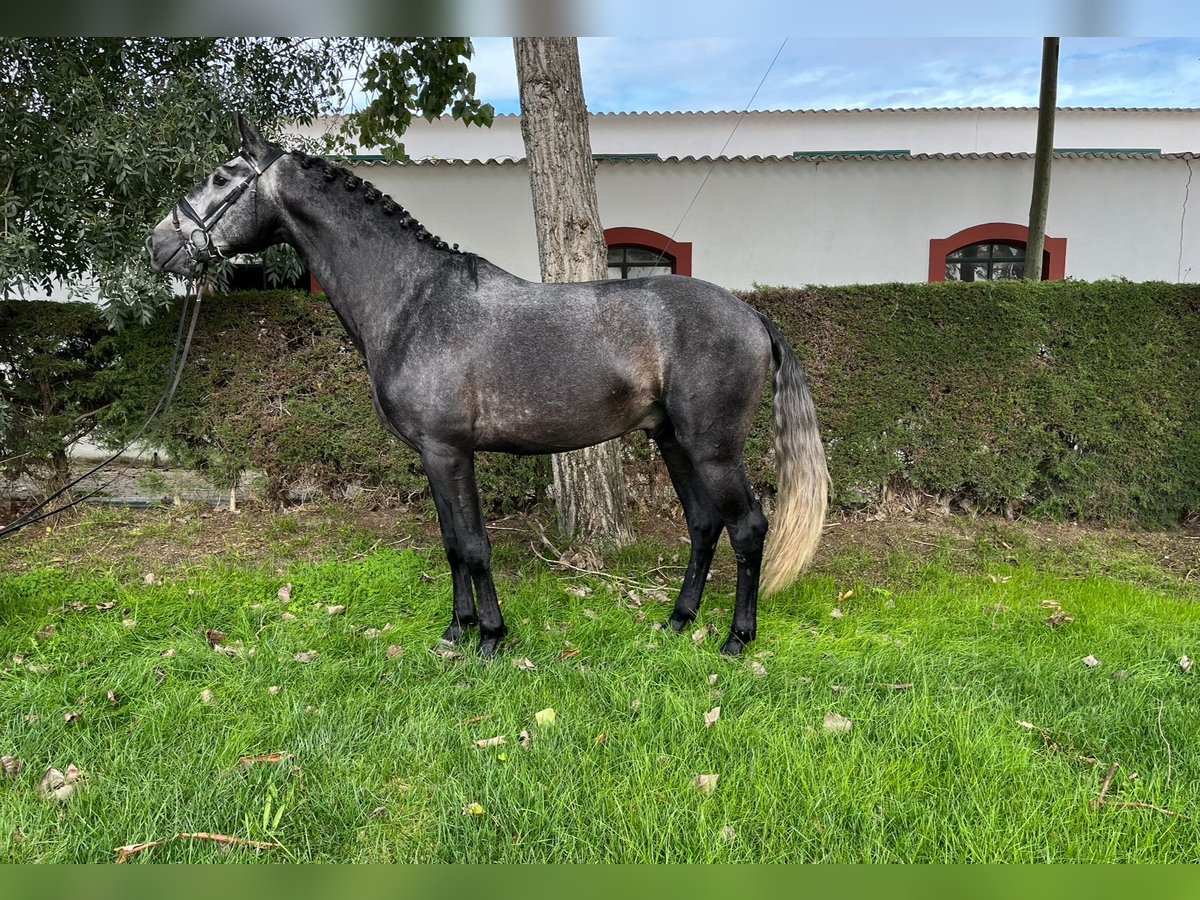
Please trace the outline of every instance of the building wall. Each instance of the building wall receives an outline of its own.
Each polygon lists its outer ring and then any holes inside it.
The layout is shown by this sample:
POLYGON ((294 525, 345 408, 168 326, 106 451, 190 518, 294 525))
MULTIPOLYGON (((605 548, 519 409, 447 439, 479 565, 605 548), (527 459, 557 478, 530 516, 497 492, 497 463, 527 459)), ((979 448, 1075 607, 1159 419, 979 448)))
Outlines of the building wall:
MULTIPOLYGON (((747 112, 738 125, 738 113, 603 114, 590 116, 589 130, 594 154, 655 153, 662 157, 717 156, 728 139, 723 156, 785 155, 810 150, 909 150, 914 153, 1034 152, 1037 112, 1034 108, 747 112)), ((1118 110, 1062 108, 1056 114, 1055 146, 1061 148, 1145 148, 1173 152, 1200 151, 1200 110, 1118 110)), ((412 159, 520 159, 525 157, 518 116, 499 116, 490 128, 468 127, 447 117, 431 122, 416 119, 404 137, 407 152, 412 159)), ((328 126, 323 121, 297 133, 319 134, 328 126)))
MULTIPOLYGON (((617 162, 600 164, 596 177, 603 225, 647 228, 693 244, 693 275, 737 290, 761 284, 844 284, 928 280, 929 241, 987 222, 1027 223, 1032 161, 1019 159, 924 159, 737 162, 617 162), (681 225, 680 220, 711 166, 709 178, 681 225)), ((1134 280, 1194 281, 1200 273, 1200 204, 1183 205, 1189 173, 1187 160, 1058 159, 1054 165, 1047 233, 1067 240, 1066 276, 1086 280, 1120 276, 1134 280)), ((525 164, 360 166, 359 172, 410 210, 435 233, 528 279, 538 279, 537 250, 525 164)))

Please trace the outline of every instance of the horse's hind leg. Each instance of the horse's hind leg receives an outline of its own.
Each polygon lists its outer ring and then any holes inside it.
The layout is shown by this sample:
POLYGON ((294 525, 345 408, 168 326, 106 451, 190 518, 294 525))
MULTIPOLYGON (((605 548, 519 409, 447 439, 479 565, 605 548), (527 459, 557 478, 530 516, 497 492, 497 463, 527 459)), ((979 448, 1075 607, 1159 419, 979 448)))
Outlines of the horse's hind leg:
POLYGON ((690 559, 669 624, 674 631, 679 632, 695 619, 698 613, 708 574, 723 526, 721 513, 704 489, 691 462, 677 440, 672 426, 668 423, 652 436, 659 448, 684 511, 691 544, 690 559))
POLYGON ((431 483, 445 550, 451 571, 453 587, 453 609, 452 620, 441 640, 452 644, 457 643, 466 636, 468 629, 478 625, 473 588, 470 574, 463 559, 454 525, 450 502, 447 492, 431 479, 431 483))
MULTIPOLYGON (((435 494, 442 497, 453 529, 454 551, 473 585, 478 607, 477 616, 481 634, 479 656, 491 658, 507 632, 500 609, 490 568, 491 548, 484 521, 474 471, 474 461, 471 453, 444 446, 423 448, 422 459, 435 494)), ((456 582, 456 619, 466 612, 466 604, 459 606, 459 593, 456 582)), ((447 547, 448 557, 452 551, 447 547)))
POLYGON ((750 485, 739 455, 721 454, 706 457, 694 450, 690 455, 704 489, 719 509, 733 547, 737 564, 737 583, 735 609, 730 634, 721 651, 728 655, 736 655, 756 637, 757 602, 763 550, 767 529, 767 521, 750 485))

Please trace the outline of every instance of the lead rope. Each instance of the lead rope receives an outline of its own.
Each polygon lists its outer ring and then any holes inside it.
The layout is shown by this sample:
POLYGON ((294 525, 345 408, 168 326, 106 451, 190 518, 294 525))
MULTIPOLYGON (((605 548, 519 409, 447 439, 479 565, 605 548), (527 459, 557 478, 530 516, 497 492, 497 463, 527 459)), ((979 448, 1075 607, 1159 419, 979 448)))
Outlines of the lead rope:
MULTIPOLYGON (((47 505, 83 481, 111 464, 141 438, 156 417, 167 415, 182 377, 200 310, 204 284, 204 271, 202 267, 195 275, 194 286, 194 304, 184 340, 184 327, 188 320, 189 293, 184 295, 173 353, 168 369, 167 385, 147 420, 127 443, 107 458, 43 500, 37 505, 0 530, 0 538, 8 537, 29 526, 61 513, 91 498, 109 486, 119 476, 119 472, 107 481, 87 494, 59 507, 34 516, 47 505)), ((141 458, 144 448, 135 458, 141 458)))

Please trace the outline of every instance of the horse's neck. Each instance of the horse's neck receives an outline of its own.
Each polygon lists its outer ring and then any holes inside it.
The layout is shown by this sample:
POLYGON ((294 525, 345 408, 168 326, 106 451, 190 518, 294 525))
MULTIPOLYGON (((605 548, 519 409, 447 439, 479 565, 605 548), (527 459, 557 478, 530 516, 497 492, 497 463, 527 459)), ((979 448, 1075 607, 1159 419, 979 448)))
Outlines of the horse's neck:
POLYGON ((361 350, 371 337, 400 318, 419 286, 438 265, 437 251, 418 240, 408 231, 401 229, 394 217, 386 217, 378 204, 366 205, 359 192, 345 192, 340 187, 335 191, 297 191, 284 198, 283 238, 298 251, 361 350))

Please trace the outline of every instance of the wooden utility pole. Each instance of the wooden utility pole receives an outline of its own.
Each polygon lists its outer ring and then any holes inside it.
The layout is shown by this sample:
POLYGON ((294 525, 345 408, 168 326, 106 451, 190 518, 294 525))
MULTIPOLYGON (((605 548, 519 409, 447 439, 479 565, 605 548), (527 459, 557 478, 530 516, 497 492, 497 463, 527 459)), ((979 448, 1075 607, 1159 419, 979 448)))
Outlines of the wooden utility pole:
POLYGON ((1042 280, 1043 256, 1052 164, 1060 38, 1047 36, 1043 42, 1041 81, 1033 182, 1024 273, 1028 280, 1042 280))
MULTIPOLYGON (((530 175, 542 282, 555 283, 601 280, 607 278, 607 250, 600 221, 585 101, 576 38, 514 38, 522 114, 521 126, 530 175)), ((627 515, 627 493, 618 440, 552 457, 554 496, 562 532, 601 542, 622 543, 632 538, 627 515)))

